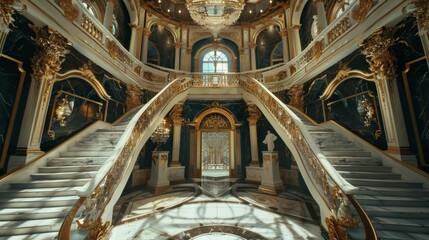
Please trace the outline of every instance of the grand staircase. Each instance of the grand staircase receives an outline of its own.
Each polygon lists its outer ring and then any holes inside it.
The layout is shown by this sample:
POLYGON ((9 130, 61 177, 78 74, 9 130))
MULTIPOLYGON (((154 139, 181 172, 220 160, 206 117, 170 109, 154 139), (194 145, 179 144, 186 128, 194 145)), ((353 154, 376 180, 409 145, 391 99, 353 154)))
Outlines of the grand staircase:
POLYGON ((100 167, 112 153, 119 139, 123 133, 129 121, 134 115, 135 111, 129 114, 115 125, 108 128, 97 129, 95 132, 89 134, 73 145, 68 147, 68 151, 63 151, 59 153, 59 157, 53 158, 48 160, 46 165, 38 168, 35 172, 31 174, 31 180, 20 182, 12 182, 7 186, 3 186, 0 190, 0 239, 52 239, 56 237, 63 221, 69 211, 79 198, 75 191, 90 181, 95 175, 100 167))
POLYGON ((345 180, 351 184, 359 188, 355 196, 360 205, 362 206, 372 222, 379 238, 382 240, 406 240, 410 239, 421 240, 425 240, 429 239, 429 189, 423 187, 423 182, 411 182, 403 180, 400 173, 393 171, 391 167, 383 166, 383 161, 379 158, 373 157, 371 152, 360 147, 340 133, 332 129, 319 127, 310 121, 300 112, 294 111, 297 116, 301 119, 308 129, 314 140, 329 161, 345 180))

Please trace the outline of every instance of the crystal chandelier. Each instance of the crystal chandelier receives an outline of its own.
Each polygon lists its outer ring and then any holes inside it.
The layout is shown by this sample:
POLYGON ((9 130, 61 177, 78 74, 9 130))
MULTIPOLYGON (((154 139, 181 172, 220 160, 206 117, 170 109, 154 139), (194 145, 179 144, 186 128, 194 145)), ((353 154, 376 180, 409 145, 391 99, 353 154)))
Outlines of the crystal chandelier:
POLYGON ((238 20, 243 9, 245 4, 245 0, 186 0, 186 6, 189 12, 191 17, 196 23, 209 30, 213 34, 214 38, 217 38, 219 33, 224 29, 233 24, 238 20))
POLYGON ((161 144, 166 142, 168 140, 170 132, 170 130, 167 125, 165 119, 163 119, 160 124, 152 134, 151 136, 151 140, 155 143, 157 144, 156 149, 154 150, 158 151, 160 148, 161 144))

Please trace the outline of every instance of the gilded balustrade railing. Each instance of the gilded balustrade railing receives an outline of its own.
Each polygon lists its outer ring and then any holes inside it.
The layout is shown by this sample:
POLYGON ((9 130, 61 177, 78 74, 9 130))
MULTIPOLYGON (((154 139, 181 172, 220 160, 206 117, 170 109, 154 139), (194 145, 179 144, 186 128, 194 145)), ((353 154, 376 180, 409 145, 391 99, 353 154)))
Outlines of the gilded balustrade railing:
POLYGON ((365 230, 366 239, 377 239, 373 226, 363 210, 354 198, 352 193, 357 189, 343 179, 322 154, 320 150, 312 139, 309 133, 298 118, 279 100, 263 85, 256 80, 244 75, 240 75, 240 87, 254 96, 263 104, 294 144, 300 155, 304 166, 314 185, 332 214, 325 219, 330 234, 335 234, 343 239, 349 239, 345 228, 350 228, 362 231, 360 223, 362 222, 365 230))
POLYGON ((104 219, 105 210, 117 188, 120 183, 126 182, 127 178, 126 171, 130 166, 132 158, 141 149, 137 149, 137 145, 145 135, 150 134, 147 131, 152 122, 175 96, 188 89, 192 86, 192 81, 187 78, 181 78, 172 82, 160 92, 136 114, 129 124, 114 151, 114 155, 108 159, 91 182, 87 184, 79 192, 80 198, 70 212, 63 223, 59 233, 59 239, 70 239, 72 223, 77 222, 77 227, 79 231, 88 231, 88 239, 97 239, 107 233, 110 226, 110 221, 104 219))

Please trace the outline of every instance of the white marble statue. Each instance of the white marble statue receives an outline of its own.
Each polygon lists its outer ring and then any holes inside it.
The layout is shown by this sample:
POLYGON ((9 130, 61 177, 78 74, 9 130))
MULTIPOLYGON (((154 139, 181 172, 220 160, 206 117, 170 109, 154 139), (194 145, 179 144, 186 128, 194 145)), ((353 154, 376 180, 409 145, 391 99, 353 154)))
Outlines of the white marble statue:
POLYGON ((268 150, 268 152, 273 152, 274 148, 274 142, 277 138, 277 136, 273 134, 269 131, 267 131, 267 134, 264 140, 263 141, 264 144, 267 144, 268 150))

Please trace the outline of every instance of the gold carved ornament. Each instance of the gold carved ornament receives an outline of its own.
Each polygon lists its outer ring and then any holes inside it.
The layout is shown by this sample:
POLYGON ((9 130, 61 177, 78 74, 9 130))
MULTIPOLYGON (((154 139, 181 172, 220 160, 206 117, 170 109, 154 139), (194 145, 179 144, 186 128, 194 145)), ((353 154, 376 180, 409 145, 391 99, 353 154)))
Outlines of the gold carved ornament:
POLYGON ((304 110, 304 97, 303 93, 304 93, 303 89, 303 85, 302 84, 300 85, 295 85, 290 88, 288 94, 290 98, 289 106, 290 104, 293 108, 294 107, 303 112, 304 110))
POLYGON ((251 121, 257 121, 262 115, 262 114, 258 108, 255 104, 249 104, 247 110, 249 114, 249 116, 248 120, 251 121))
POLYGON ((403 11, 404 14, 415 17, 417 20, 417 24, 420 29, 421 30, 425 31, 429 31, 429 0, 412 0, 409 5, 404 8, 403 11))
POLYGON ((183 121, 184 120, 182 116, 183 108, 183 104, 177 104, 173 106, 172 110, 171 110, 169 115, 170 117, 173 121, 175 125, 181 125, 183 121))
POLYGON ((64 11, 63 15, 66 16, 64 17, 70 21, 71 21, 75 20, 78 16, 79 11, 78 10, 75 6, 73 6, 72 0, 60 0, 59 3, 60 8, 64 11))
POLYGON ((314 46, 313 49, 313 53, 315 58, 318 59, 320 58, 323 52, 324 46, 322 41, 316 41, 314 46))
POLYGON ((128 86, 127 84, 127 89, 126 93, 127 97, 126 102, 126 107, 127 111, 128 111, 140 105, 141 105, 141 96, 143 95, 143 91, 136 85, 129 84, 128 86))
MULTIPOLYGON (((10 24, 14 22, 14 17, 13 19, 12 15, 17 12, 16 7, 18 5, 20 5, 21 1, 22 0, 1 0, 0 3, 0 28, 5 28, 7 29, 10 24)), ((22 9, 25 9, 25 7, 22 7, 22 9)))
POLYGON ((389 84, 390 91, 394 90, 393 89, 393 81, 396 77, 396 64, 397 60, 395 56, 390 49, 398 40, 394 38, 395 28, 387 28, 383 27, 378 29, 371 35, 363 41, 360 45, 363 49, 362 53, 364 54, 369 65, 369 69, 373 72, 377 81, 380 84, 381 94, 384 102, 385 91, 383 87, 385 83, 389 84))
POLYGON ((223 115, 219 114, 210 114, 210 115, 204 118, 201 123, 202 128, 207 129, 228 129, 231 127, 229 121, 223 115))
POLYGON ((360 24, 366 19, 369 12, 372 8, 374 4, 373 1, 374 0, 359 0, 359 4, 357 9, 354 10, 352 14, 352 18, 358 22, 360 24))
POLYGON ((349 240, 349 237, 345 229, 342 227, 334 216, 330 216, 325 219, 326 224, 328 228, 329 239, 332 240, 349 240))
POLYGON ((43 27, 39 27, 31 25, 32 30, 34 31, 36 36, 33 40, 35 41, 38 46, 38 50, 31 60, 32 64, 31 65, 33 71, 31 75, 36 82, 36 88, 44 87, 43 91, 42 108, 43 109, 50 93, 51 88, 52 84, 55 80, 56 73, 60 70, 61 66, 65 59, 65 57, 68 52, 66 48, 70 44, 66 38, 61 35, 57 32, 48 28, 47 26, 43 27))

